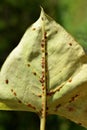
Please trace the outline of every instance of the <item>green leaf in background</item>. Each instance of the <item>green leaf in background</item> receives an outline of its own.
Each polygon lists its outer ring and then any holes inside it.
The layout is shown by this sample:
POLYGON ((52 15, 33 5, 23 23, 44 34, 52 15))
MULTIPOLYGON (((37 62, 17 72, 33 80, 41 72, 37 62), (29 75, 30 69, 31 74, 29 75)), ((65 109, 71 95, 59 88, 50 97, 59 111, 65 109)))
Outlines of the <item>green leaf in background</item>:
MULTIPOLYGON (((87 52, 87 37, 86 39, 87 35, 87 10, 86 6, 87 4, 87 0, 82 1, 80 0, 74 1, 76 0, 64 0, 66 1, 62 0, 59 0, 59 7, 61 10, 61 21, 63 26, 70 32, 83 47, 87 52)), ((58 14, 57 16, 59 16, 58 14)))
POLYGON ((11 53, 5 62, 1 70, 0 75, 0 110, 10 110, 29 111, 38 113, 41 120, 41 130, 45 130, 45 119, 48 114, 54 114, 66 117, 67 118, 87 128, 87 71, 87 56, 85 52, 81 46, 76 42, 72 36, 68 33, 58 24, 54 20, 44 13, 43 9, 42 9, 40 17, 26 32, 23 37, 19 44, 11 53))

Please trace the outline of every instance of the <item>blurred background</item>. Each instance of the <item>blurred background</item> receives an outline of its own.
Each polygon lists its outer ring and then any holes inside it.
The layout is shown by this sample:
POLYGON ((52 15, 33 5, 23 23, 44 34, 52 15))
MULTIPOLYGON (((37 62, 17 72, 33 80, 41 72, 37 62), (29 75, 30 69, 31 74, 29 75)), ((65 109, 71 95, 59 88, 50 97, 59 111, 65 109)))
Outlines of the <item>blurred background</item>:
MULTIPOLYGON (((87 51, 87 0, 0 0, 0 68, 8 55, 12 50, 19 42, 26 29, 33 23, 38 19, 40 12, 40 5, 44 8, 45 12, 51 16, 69 32, 74 36, 77 41, 81 44, 86 51, 87 51)), ((13 112, 0 111, 0 130, 39 130, 39 119, 37 115, 33 113, 27 112, 17 112, 11 111, 13 112)), ((86 130, 86 129, 73 123, 70 121, 61 117, 52 115, 47 117, 47 119, 46 130, 50 129, 51 130, 86 130)))

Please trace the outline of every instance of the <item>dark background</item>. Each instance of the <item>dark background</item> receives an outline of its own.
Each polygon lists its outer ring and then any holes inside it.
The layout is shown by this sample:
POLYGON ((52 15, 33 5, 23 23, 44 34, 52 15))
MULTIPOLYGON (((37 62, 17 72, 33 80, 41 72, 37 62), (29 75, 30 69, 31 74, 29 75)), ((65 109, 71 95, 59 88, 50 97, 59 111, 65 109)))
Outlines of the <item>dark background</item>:
MULTIPOLYGON (((87 0, 0 0, 0 68, 7 56, 12 50, 19 42, 26 29, 33 23, 38 19, 40 12, 40 4, 44 9, 44 10, 60 24, 69 32, 75 37, 77 41, 79 41, 82 46, 86 51, 87 46, 86 41, 87 43, 87 0)), ((11 111, 13 112, 4 111, 0 111, 0 130, 39 130, 39 119, 37 115, 33 113, 27 112, 17 112, 11 111)), ((86 130, 86 129, 73 123, 68 120, 61 117, 51 115, 47 118, 46 129, 46 130, 50 129, 51 130, 86 130)))

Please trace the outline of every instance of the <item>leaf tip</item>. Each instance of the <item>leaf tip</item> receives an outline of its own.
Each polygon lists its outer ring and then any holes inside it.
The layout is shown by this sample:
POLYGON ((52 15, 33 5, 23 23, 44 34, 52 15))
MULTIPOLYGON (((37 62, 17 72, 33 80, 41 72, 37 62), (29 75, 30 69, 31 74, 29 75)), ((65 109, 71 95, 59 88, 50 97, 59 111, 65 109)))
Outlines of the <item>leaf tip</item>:
POLYGON ((45 13, 43 7, 42 9, 42 5, 41 7, 40 5, 41 11, 40 15, 41 19, 45 19, 44 18, 45 13))

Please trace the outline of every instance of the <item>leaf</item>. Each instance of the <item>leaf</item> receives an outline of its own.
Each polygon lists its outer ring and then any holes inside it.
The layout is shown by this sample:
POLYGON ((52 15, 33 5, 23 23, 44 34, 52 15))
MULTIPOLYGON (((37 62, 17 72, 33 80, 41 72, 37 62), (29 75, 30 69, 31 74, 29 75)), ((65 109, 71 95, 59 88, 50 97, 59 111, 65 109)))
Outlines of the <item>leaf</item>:
MULTIPOLYGON (((3 110, 13 110, 30 111, 38 113, 41 118, 41 119, 46 117, 46 114, 54 114, 63 116, 85 127, 87 127, 87 56, 85 52, 81 46, 76 42, 72 36, 68 33, 58 24, 51 18, 46 14, 44 12, 42 8, 40 18, 27 30, 19 44, 11 53, 8 57, 1 69, 0 76, 0 109, 3 110)), ((41 130, 42 130, 42 124, 41 126, 41 130)), ((44 122, 45 124, 45 120, 44 118, 44 122)))

